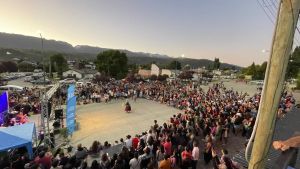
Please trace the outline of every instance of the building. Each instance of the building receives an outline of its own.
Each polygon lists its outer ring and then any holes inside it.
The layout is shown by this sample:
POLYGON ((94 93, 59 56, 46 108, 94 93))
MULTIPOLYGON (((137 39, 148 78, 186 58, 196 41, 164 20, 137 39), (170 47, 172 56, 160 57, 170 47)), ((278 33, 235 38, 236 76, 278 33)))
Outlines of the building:
POLYGON ((161 69, 161 75, 168 75, 168 77, 170 77, 175 73, 171 71, 172 70, 166 69, 161 69))
POLYGON ((141 69, 138 71, 138 75, 142 77, 143 78, 149 78, 151 75, 151 70, 141 69))
POLYGON ((86 64, 83 66, 87 69, 90 69, 95 70, 96 69, 96 65, 92 63, 88 63, 90 64, 86 64))
POLYGON ((175 76, 180 74, 180 70, 175 70, 165 69, 161 69, 155 64, 151 64, 151 70, 141 69, 139 69, 138 75, 139 75, 143 78, 148 78, 153 75, 159 76, 160 75, 168 75, 168 77, 175 77, 175 76))
POLYGON ((151 75, 154 75, 159 76, 161 73, 161 71, 159 67, 155 64, 151 64, 151 75))
POLYGON ((220 70, 213 70, 213 75, 221 76, 222 75, 222 71, 220 70))
POLYGON ((63 78, 71 78, 82 79, 83 77, 83 75, 81 71, 77 70, 69 69, 71 70, 68 70, 64 72, 63 73, 63 78))

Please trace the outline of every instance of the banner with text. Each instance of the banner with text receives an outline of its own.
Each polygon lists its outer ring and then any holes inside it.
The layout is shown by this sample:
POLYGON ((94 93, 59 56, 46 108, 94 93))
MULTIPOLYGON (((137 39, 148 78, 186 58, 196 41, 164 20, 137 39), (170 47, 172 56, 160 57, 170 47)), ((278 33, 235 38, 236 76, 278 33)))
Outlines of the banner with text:
POLYGON ((76 96, 74 94, 75 90, 75 86, 74 85, 70 85, 68 89, 67 106, 66 116, 66 120, 68 132, 69 136, 70 134, 71 136, 75 129, 75 119, 76 103, 76 96))
POLYGON ((5 122, 5 118, 8 112, 9 108, 8 96, 8 92, 3 92, 0 96, 0 126, 5 122))

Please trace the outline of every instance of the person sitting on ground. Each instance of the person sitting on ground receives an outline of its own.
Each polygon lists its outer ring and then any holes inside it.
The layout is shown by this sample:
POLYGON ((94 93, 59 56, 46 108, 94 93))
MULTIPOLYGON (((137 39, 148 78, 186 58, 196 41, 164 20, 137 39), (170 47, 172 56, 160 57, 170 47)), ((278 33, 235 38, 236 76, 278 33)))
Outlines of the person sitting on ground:
POLYGON ((103 154, 101 158, 100 163, 101 168, 105 169, 109 169, 110 168, 110 164, 111 164, 110 160, 106 152, 105 154, 103 154))
POLYGON ((292 137, 284 141, 278 140, 279 141, 274 141, 273 143, 273 147, 277 150, 285 151, 288 150, 288 149, 293 147, 294 148, 300 147, 300 135, 298 136, 292 137))
POLYGON ((91 165, 90 169, 100 169, 99 162, 98 164, 97 160, 93 160, 92 164, 91 165))
POLYGON ((82 144, 79 144, 77 147, 77 152, 76 150, 75 155, 76 159, 82 160, 83 159, 87 157, 87 153, 86 149, 82 147, 82 144))
POLYGON ((98 141, 94 141, 92 145, 89 150, 89 153, 94 154, 96 154, 100 152, 101 148, 100 143, 98 141))
POLYGON ((218 157, 214 149, 212 149, 212 156, 214 160, 214 167, 220 169, 237 169, 239 168, 236 162, 233 162, 228 155, 228 151, 227 150, 223 148, 222 151, 222 155, 220 159, 218 157))
POLYGON ((62 166, 59 166, 59 160, 55 159, 52 161, 52 164, 51 169, 62 169, 62 166))

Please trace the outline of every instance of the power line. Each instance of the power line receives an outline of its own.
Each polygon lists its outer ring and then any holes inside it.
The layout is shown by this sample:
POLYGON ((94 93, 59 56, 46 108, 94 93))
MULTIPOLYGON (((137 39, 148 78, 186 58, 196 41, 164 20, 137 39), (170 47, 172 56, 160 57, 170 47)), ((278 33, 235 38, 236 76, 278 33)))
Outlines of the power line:
POLYGON ((264 7, 267 8, 273 17, 276 18, 276 10, 275 8, 275 12, 272 7, 273 5, 268 2, 270 1, 266 0, 262 0, 264 7))
POLYGON ((259 5, 263 10, 266 15, 271 22, 271 23, 275 25, 275 23, 271 16, 269 14, 263 6, 259 0, 257 0, 257 2, 259 5))
MULTIPOLYGON (((275 21, 277 16, 276 13, 277 13, 276 11, 277 9, 275 8, 279 8, 279 7, 281 3, 281 1, 280 0, 279 5, 276 0, 262 0, 262 2, 261 2, 258 0, 257 1, 257 2, 259 5, 263 10, 265 14, 272 24, 275 25, 275 21), (267 10, 265 9, 266 7, 267 9, 267 10), (273 9, 274 7, 275 9, 275 10, 273 9)), ((295 42, 298 47, 300 43, 297 37, 295 35, 294 37, 294 42, 295 42)), ((296 29, 298 34, 300 35, 300 30, 296 24, 296 29)), ((293 10, 292 5, 291 3, 292 13, 294 13, 293 10)), ((291 2, 291 0, 290 0, 290 4, 291 2)), ((295 23, 295 22, 293 19, 294 23, 295 23)), ((292 18, 294 19, 294 17, 292 18)))

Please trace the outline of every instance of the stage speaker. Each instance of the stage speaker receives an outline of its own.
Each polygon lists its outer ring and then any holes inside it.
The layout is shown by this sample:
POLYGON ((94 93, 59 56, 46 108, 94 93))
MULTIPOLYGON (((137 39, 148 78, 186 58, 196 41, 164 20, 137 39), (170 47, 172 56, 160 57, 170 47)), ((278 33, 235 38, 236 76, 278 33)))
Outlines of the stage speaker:
POLYGON ((63 117, 63 109, 57 109, 53 112, 55 112, 55 119, 62 119, 63 117))

